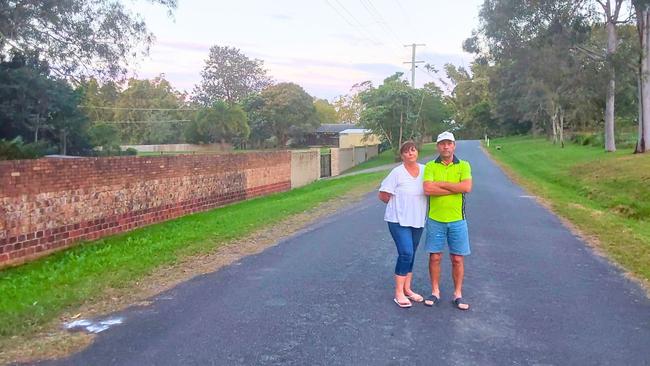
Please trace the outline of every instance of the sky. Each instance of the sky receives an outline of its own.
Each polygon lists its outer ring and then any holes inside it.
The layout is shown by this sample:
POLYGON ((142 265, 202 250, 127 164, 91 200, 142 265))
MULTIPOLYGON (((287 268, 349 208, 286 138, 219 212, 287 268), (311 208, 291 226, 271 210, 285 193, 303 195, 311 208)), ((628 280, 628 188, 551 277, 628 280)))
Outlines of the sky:
POLYGON ((442 66, 446 63, 467 67, 473 56, 462 51, 462 43, 478 25, 478 13, 482 0, 290 0, 263 1, 259 0, 221 1, 178 0, 178 6, 170 18, 166 8, 141 1, 133 4, 133 11, 139 13, 156 39, 150 50, 150 54, 132 67, 132 75, 141 78, 151 78, 161 74, 178 90, 190 92, 201 79, 200 74, 212 45, 236 47, 249 57, 263 60, 269 75, 277 82, 293 82, 299 84, 312 96, 331 100, 336 96, 349 93, 353 84, 369 80, 375 85, 381 84, 382 80, 398 71, 405 73, 410 81, 410 65, 412 46, 403 46, 414 43, 426 45, 416 47, 416 59, 433 65, 442 72, 438 75, 426 72, 421 63, 415 75, 416 87, 443 77, 442 66))

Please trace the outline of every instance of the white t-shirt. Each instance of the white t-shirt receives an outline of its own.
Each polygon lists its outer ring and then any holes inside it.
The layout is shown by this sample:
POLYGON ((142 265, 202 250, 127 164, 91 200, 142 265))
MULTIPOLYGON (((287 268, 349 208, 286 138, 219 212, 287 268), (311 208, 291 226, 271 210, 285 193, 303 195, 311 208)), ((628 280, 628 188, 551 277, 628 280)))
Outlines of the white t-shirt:
POLYGON ((379 191, 391 193, 392 195, 386 207, 384 221, 398 223, 402 226, 418 228, 424 227, 427 213, 428 203, 427 196, 424 195, 423 184, 424 165, 418 163, 419 171, 418 177, 414 177, 410 175, 403 164, 401 164, 393 169, 389 174, 382 182, 379 191))

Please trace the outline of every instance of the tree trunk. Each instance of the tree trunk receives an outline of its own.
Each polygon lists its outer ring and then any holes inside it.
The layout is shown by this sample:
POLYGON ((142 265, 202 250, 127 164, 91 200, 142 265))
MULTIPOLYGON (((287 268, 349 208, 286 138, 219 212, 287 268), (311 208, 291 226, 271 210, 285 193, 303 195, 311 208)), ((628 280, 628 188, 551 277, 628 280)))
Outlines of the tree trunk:
POLYGON ((639 117, 638 140, 635 152, 640 153, 644 153, 650 150, 649 141, 650 143, 650 52, 650 5, 636 5, 637 25, 639 33, 639 38, 641 46, 641 51, 639 69, 639 117))
POLYGON ((399 138, 399 142, 398 149, 401 148, 403 136, 403 112, 400 112, 400 123, 399 138))
POLYGON ((552 117, 552 130, 553 144, 556 144, 558 139, 557 122, 558 110, 556 106, 554 109, 554 113, 552 117))
POLYGON ((65 130, 62 130, 61 134, 62 136, 62 147, 61 154, 65 156, 66 154, 67 156, 67 134, 65 130))
POLYGON ((40 118, 40 114, 37 114, 36 117, 36 122, 34 130, 35 135, 34 136, 34 142, 37 143, 38 141, 39 136, 40 118))
POLYGON ((637 75, 638 109, 638 138, 634 153, 643 153, 645 149, 645 143, 643 137, 643 96, 642 89, 643 85, 641 76, 642 74, 641 67, 639 67, 639 74, 637 75))
POLYGON ((560 124, 559 128, 560 132, 560 147, 561 145, 563 149, 564 147, 564 108, 563 110, 561 106, 560 109, 560 124))
POLYGON ((612 20, 608 20, 606 25, 608 42, 607 43, 607 51, 609 78, 606 101, 605 120, 605 150, 608 152, 612 152, 616 151, 614 132, 615 92, 615 70, 612 57, 616 51, 617 38, 615 25, 612 20))

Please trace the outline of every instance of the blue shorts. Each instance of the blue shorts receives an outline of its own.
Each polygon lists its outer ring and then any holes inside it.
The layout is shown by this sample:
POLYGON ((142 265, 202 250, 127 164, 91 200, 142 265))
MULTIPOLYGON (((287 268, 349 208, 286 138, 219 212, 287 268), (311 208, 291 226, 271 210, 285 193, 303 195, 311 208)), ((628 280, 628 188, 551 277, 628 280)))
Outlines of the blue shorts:
POLYGON ((443 252, 445 244, 448 244, 450 254, 465 256, 471 253, 469 240, 468 229, 466 220, 462 220, 446 223, 437 221, 427 218, 426 227, 426 239, 425 250, 430 253, 439 253, 443 252))

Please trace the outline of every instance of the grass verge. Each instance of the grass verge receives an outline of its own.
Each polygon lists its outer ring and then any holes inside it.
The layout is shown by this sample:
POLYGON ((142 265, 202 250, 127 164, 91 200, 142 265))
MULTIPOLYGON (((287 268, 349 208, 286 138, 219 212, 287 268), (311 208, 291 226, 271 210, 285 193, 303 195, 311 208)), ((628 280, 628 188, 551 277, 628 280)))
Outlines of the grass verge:
MULTIPOLYGON (((396 163, 394 154, 392 150, 386 150, 378 155, 360 164, 345 171, 344 173, 348 173, 376 167, 389 164, 396 163)), ((419 158, 436 154, 436 143, 427 143, 429 144, 424 144, 419 152, 419 158)))
POLYGON ((602 148, 569 144, 563 149, 543 139, 535 139, 523 137, 492 140, 488 152, 510 172, 514 173, 514 177, 530 191, 543 198, 555 212, 569 221, 581 232, 602 252, 638 279, 649 289, 650 280, 650 154, 633 155, 629 149, 606 154, 602 148))
POLYGON ((279 222, 341 195, 352 189, 365 187, 370 191, 383 177, 385 173, 374 173, 318 182, 290 191, 239 203, 205 212, 195 214, 84 244, 18 267, 0 270, 0 338, 28 335, 39 330, 40 326, 56 318, 63 312, 99 297, 105 291, 127 287, 150 274, 157 268, 170 265, 192 256, 213 252, 223 244, 279 222))

